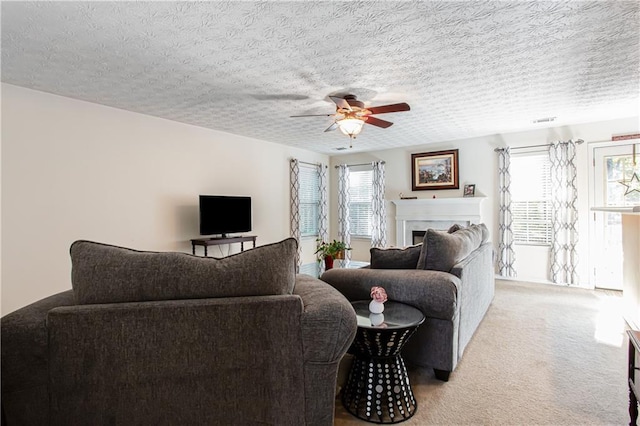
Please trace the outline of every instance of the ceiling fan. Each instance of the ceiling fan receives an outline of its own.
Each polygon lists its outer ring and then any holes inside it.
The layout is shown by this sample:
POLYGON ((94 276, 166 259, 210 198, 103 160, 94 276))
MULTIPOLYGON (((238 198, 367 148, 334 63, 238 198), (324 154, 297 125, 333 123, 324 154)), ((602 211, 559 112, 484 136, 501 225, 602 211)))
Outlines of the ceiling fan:
POLYGON ((362 129, 364 123, 370 124, 382 128, 388 128, 394 123, 374 117, 371 115, 396 112, 409 111, 411 107, 406 103, 401 103, 385 105, 373 107, 365 107, 364 102, 357 100, 355 95, 348 94, 341 97, 330 96, 330 98, 336 105, 336 112, 332 114, 295 115, 290 117, 332 116, 335 122, 324 131, 327 132, 332 131, 338 128, 346 135, 353 139, 359 134, 362 129))

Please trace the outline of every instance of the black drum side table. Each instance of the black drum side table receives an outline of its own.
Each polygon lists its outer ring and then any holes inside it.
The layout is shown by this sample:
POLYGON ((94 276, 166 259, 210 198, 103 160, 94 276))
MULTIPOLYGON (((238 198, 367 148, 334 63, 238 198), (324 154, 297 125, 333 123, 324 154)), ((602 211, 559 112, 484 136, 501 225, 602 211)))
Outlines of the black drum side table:
POLYGON ((388 301, 385 305, 384 315, 383 322, 379 325, 381 318, 369 313, 369 301, 357 301, 352 303, 357 315, 358 327, 355 339, 349 350, 354 357, 347 382, 342 394, 342 402, 347 411, 353 415, 368 422, 389 424, 401 422, 413 416, 418 407, 410 385, 406 368, 400 352, 406 342, 425 318, 421 311, 403 303, 388 301))

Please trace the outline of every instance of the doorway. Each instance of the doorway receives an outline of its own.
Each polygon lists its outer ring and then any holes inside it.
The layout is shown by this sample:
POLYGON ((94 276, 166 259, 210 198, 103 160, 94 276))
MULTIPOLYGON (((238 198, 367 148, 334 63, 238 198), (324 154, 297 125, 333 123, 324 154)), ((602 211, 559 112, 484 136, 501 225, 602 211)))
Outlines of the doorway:
MULTIPOLYGON (((613 146, 601 146, 593 148, 593 201, 592 206, 628 206, 640 204, 640 193, 636 191, 625 194, 628 188, 619 182, 628 182, 640 165, 634 165, 634 144, 636 151, 640 151, 637 139, 613 146)), ((591 212, 593 216, 593 239, 591 245, 592 272, 590 284, 596 288, 616 290, 622 290, 622 240, 621 213, 599 212, 591 212)), ((636 162, 637 156, 640 152, 636 152, 636 162)))

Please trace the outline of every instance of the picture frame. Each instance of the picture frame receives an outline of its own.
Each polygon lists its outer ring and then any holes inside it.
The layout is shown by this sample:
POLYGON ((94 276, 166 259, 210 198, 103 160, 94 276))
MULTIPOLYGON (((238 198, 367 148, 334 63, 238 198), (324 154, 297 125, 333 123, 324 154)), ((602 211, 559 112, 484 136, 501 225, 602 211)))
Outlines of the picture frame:
POLYGON ((424 190, 459 189, 458 149, 452 150, 417 153, 411 154, 412 188, 413 191, 424 190))
POLYGON ((475 195, 475 184, 465 184, 464 187, 463 193, 463 197, 474 197, 475 195))

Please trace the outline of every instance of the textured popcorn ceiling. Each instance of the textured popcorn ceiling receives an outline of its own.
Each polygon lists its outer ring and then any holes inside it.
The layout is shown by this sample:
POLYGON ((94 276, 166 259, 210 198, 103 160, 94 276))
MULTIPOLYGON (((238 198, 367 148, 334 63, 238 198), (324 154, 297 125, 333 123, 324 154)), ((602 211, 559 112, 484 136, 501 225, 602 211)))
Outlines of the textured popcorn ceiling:
POLYGON ((377 115, 396 124, 385 130, 367 124, 349 152, 402 147, 470 137, 639 115, 640 67, 640 3, 636 1, 588 1, 332 2, 4 2, 2 6, 2 81, 21 86, 214 129, 331 154, 339 153, 334 148, 348 146, 350 140, 338 131, 323 133, 331 123, 331 117, 288 118, 295 114, 334 113, 328 94, 353 93, 368 106, 407 101, 412 111, 377 115), (555 123, 533 124, 533 119, 557 117, 555 123))

